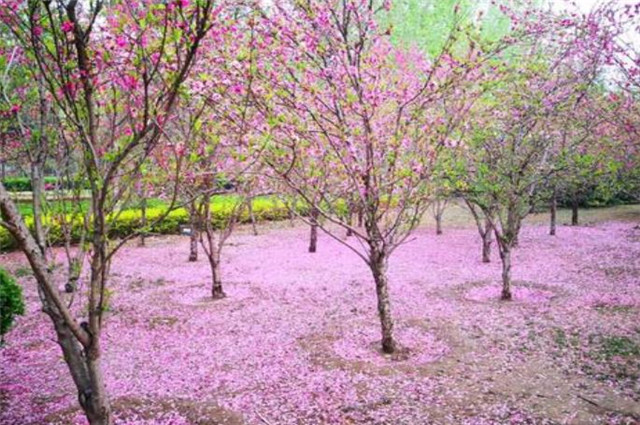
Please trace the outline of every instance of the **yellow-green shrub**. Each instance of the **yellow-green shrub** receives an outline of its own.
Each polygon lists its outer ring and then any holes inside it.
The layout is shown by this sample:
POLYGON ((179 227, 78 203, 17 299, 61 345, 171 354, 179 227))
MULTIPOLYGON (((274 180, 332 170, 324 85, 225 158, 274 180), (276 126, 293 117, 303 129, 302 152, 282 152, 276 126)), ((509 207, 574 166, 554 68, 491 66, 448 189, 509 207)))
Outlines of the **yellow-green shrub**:
MULTIPOLYGON (((168 213, 166 207, 154 207, 146 210, 148 228, 146 232, 152 234, 179 234, 180 226, 189 224, 189 215, 187 209, 181 208, 173 210, 168 213)), ((142 212, 138 209, 131 209, 122 211, 108 218, 109 224, 109 236, 113 238, 122 238, 142 229, 142 212)), ((284 203, 275 197, 258 197, 252 202, 254 215, 257 221, 273 221, 286 219, 288 215, 288 210, 284 203)), ((211 204, 212 223, 215 228, 222 226, 228 219, 234 208, 237 198, 228 197, 223 199, 217 199, 211 204)), ((62 226, 55 216, 48 216, 43 220, 52 244, 59 244, 64 242, 62 226)), ((82 233, 82 218, 66 216, 66 221, 71 222, 71 235, 74 242, 78 241, 82 233)), ((4 229, 0 227, 0 251, 15 249, 16 245, 10 234, 4 229)), ((238 219, 239 223, 249 223, 250 219, 248 208, 243 206, 238 219)), ((28 227, 33 231, 33 218, 28 216, 24 219, 28 227)), ((304 215, 306 209, 303 205, 297 205, 298 211, 304 215)))

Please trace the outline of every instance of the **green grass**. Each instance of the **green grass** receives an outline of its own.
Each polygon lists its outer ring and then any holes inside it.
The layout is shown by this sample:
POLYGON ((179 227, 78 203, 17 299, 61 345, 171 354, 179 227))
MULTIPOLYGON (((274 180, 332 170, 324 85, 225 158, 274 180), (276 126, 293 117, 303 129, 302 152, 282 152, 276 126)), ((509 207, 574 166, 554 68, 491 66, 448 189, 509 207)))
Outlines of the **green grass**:
MULTIPOLYGON (((66 203, 66 208, 70 209, 69 201, 62 202, 56 201, 51 201, 46 203, 45 212, 59 213, 63 211, 66 203)), ((23 217, 29 217, 33 216, 33 205, 31 201, 22 201, 22 200, 16 203, 18 210, 23 217)), ((87 210, 90 204, 89 200, 83 200, 78 202, 84 212, 87 210)))
MULTIPOLYGON (((46 203, 45 214, 50 213, 59 213, 67 209, 68 213, 72 207, 76 209, 78 204, 82 212, 86 212, 90 205, 90 200, 85 199, 78 202, 70 200, 64 201, 60 201, 52 200, 46 203)), ((30 198, 26 197, 18 200, 16 204, 20 213, 24 217, 29 217, 33 216, 33 205, 30 198)), ((148 209, 159 208, 167 208, 169 204, 167 201, 156 198, 150 198, 146 200, 146 206, 148 209)), ((213 198, 212 203, 220 203, 225 204, 238 198, 234 195, 220 195, 213 198)), ((130 203, 129 205, 123 206, 122 211, 129 211, 139 209, 140 203, 130 203)))
POLYGON ((640 345, 631 339, 625 336, 601 336, 597 342, 599 343, 598 351, 601 356, 607 359, 616 356, 624 357, 633 356, 640 356, 640 345))
MULTIPOLYGON (((631 204, 608 207, 588 208, 580 208, 579 213, 580 225, 588 225, 612 221, 623 221, 640 222, 640 204, 631 204)), ((448 228, 466 228, 475 226, 473 219, 467 208, 461 200, 455 200, 450 202, 444 212, 443 219, 444 232, 448 228)), ((549 224, 549 212, 538 212, 540 213, 530 214, 525 220, 526 224, 549 224)), ((557 226, 569 225, 571 221, 571 209, 558 209, 557 220, 557 226)), ((422 219, 422 226, 435 227, 435 222, 429 210, 422 219)))
POLYGON ((31 276, 33 273, 31 268, 29 267, 19 267, 15 270, 14 275, 19 278, 27 276, 31 276))

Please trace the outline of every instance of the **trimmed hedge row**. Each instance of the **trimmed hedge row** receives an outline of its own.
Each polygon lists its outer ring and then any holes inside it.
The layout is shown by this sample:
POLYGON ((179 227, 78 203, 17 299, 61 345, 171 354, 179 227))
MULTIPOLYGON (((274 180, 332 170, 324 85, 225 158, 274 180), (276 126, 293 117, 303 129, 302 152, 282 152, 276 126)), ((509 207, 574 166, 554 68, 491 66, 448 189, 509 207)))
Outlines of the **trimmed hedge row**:
MULTIPOLYGON (((27 177, 9 177, 2 180, 2 182, 7 190, 7 191, 12 192, 25 192, 32 191, 31 179, 27 177)), ((45 185, 54 185, 58 182, 56 177, 45 177, 44 180, 45 185)))
MULTIPOLYGON (((1 180, 8 192, 28 192, 32 191, 32 185, 30 177, 8 177, 1 180)), ((58 184, 59 182, 58 178, 54 176, 48 176, 44 178, 45 190, 52 188, 58 184)), ((62 180, 60 186, 64 189, 68 190, 76 188, 81 185, 76 182, 70 182, 67 180, 62 180)), ((88 189, 89 185, 83 182, 84 189, 88 189)))
MULTIPOLYGON (((147 208, 147 221, 150 226, 145 232, 152 234, 179 234, 180 226, 189 224, 189 215, 187 210, 183 208, 176 209, 169 212, 163 207, 147 208), (151 224, 166 213, 165 218, 156 224, 151 224)), ((142 212, 138 209, 123 211, 110 220, 110 238, 122 238, 142 229, 142 212)), ((274 198, 256 198, 253 202, 253 213, 257 221, 274 221, 287 219, 290 213, 284 203, 274 198)), ((211 206, 212 223, 215 228, 219 228, 226 221, 233 210, 235 201, 231 199, 214 201, 211 206)), ((45 223, 51 243, 55 245, 64 242, 63 233, 60 222, 53 217, 45 217, 45 223)), ((0 251, 15 249, 16 243, 6 229, 0 228, 0 251)), ((78 242, 82 231, 82 221, 79 217, 72 221, 72 240, 78 242)), ((250 216, 247 208, 243 208, 239 217, 239 222, 244 223, 250 222, 250 216)), ((26 225, 33 230, 33 217, 25 217, 26 225)), ((295 208, 304 215, 306 208, 300 205, 295 208)))

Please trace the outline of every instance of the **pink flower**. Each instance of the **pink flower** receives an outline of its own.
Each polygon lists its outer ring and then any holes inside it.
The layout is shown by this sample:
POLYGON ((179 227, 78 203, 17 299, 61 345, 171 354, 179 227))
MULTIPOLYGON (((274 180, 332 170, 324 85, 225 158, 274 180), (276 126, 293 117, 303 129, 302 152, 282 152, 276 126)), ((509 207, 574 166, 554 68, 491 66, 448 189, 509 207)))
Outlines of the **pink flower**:
POLYGON ((116 43, 118 47, 123 48, 127 45, 127 41, 125 37, 121 36, 120 36, 116 38, 116 43))
POLYGON ((136 77, 131 75, 127 75, 122 78, 122 84, 123 88, 130 90, 132 90, 136 89, 138 85, 138 81, 136 77))
POLYGON ((75 96, 77 89, 77 84, 74 82, 69 82, 62 87, 62 94, 67 94, 71 97, 75 97, 75 96))
POLYGON ((232 86, 232 91, 237 94, 241 94, 243 90, 243 88, 241 84, 236 84, 232 86))
POLYGON ((61 28, 63 32, 67 33, 73 31, 74 27, 74 23, 69 21, 66 21, 62 23, 61 28))
POLYGON ((40 37, 41 36, 43 32, 43 28, 40 26, 35 26, 32 31, 34 36, 36 37, 40 37))

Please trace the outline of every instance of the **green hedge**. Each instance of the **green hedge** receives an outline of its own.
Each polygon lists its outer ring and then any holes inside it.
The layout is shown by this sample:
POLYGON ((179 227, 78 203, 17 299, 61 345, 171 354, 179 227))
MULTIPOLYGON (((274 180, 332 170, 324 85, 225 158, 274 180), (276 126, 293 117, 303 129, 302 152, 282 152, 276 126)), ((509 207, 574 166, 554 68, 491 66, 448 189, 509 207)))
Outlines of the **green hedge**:
POLYGON ((15 280, 7 271, 0 267, 0 348, 3 344, 5 335, 9 330, 14 322, 15 316, 24 314, 25 308, 21 287, 17 284, 15 280))
MULTIPOLYGON (((9 177, 2 180, 2 182, 7 190, 7 191, 12 192, 27 192, 32 191, 32 186, 30 177, 9 177)), ((45 185, 56 185, 58 181, 57 177, 49 176, 44 178, 45 185)), ((61 185, 63 189, 71 189, 78 184, 74 182, 69 183, 67 180, 63 180, 61 185)), ((89 186, 85 184, 85 190, 89 186)))
MULTIPOLYGON (((122 238, 142 229, 142 214, 139 209, 122 211, 114 218, 110 218, 110 238, 122 238)), ((257 221, 273 221, 286 219, 289 215, 287 207, 279 200, 275 198, 256 198, 253 202, 253 212, 257 221)), ((149 228, 146 233, 157 234, 178 234, 181 225, 189 224, 188 210, 180 208, 169 212, 165 218, 149 228)), ((226 221, 234 206, 235 198, 214 201, 211 206, 212 220, 214 227, 218 228, 226 221)), ((46 217, 45 222, 51 244, 61 244, 64 240, 61 225, 54 217, 46 217)), ((0 228, 0 251, 15 249, 17 244, 5 229, 0 228)), ((147 208, 147 222, 152 223, 167 212, 166 208, 162 207, 147 208)), ((78 241, 82 231, 82 221, 80 216, 73 220, 72 231, 72 240, 78 241)), ((240 223, 247 223, 251 221, 247 208, 243 208, 239 218, 240 223)), ((33 229, 33 218, 28 216, 24 218, 28 227, 33 229)), ((304 214, 306 209, 301 205, 296 207, 300 213, 304 214)))

